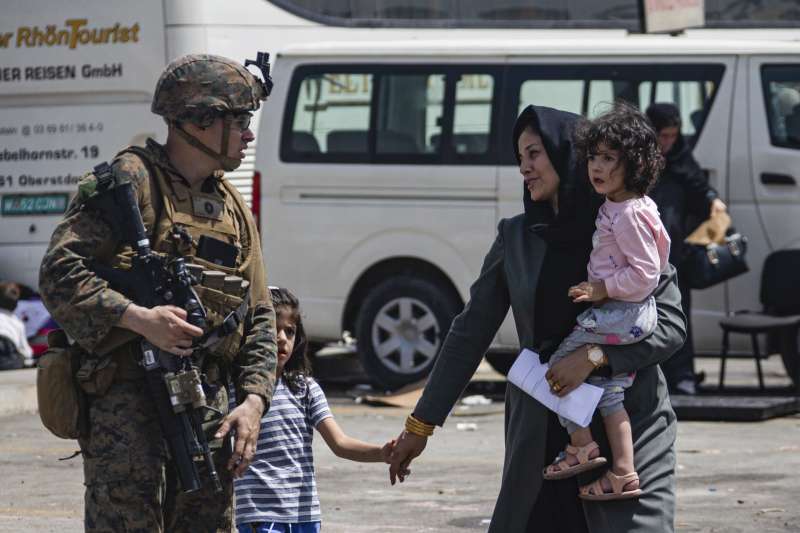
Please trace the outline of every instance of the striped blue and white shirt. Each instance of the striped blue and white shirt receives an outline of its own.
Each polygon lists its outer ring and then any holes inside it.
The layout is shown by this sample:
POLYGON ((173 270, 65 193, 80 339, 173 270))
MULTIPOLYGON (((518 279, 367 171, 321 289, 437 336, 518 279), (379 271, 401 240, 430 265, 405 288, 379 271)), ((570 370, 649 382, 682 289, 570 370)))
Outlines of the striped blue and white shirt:
POLYGON ((291 523, 321 521, 321 513, 314 472, 312 448, 313 429, 326 418, 332 417, 323 391, 313 379, 308 378, 305 386, 295 396, 281 377, 277 383, 269 410, 262 418, 256 455, 243 477, 235 480, 236 525, 257 522, 274 522, 291 523))

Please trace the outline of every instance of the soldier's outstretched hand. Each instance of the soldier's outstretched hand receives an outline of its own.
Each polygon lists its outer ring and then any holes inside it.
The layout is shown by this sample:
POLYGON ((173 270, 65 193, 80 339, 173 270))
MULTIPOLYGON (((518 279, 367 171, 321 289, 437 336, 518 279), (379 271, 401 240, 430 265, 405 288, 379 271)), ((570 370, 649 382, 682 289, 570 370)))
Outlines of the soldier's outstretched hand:
POLYGON ((178 307, 169 305, 147 308, 131 303, 121 317, 120 326, 133 331, 141 335, 158 348, 179 356, 190 356, 192 352, 192 339, 203 335, 203 330, 186 322, 187 315, 186 311, 178 307))

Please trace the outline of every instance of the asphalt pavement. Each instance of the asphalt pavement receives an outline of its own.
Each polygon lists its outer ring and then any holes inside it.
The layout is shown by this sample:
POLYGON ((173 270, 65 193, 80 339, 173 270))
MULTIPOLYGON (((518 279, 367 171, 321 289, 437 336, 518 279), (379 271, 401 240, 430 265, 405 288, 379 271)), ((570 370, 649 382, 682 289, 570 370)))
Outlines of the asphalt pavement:
MULTIPOLYGON (((317 437, 314 448, 324 528, 326 532, 438 532, 485 531, 500 482, 503 448, 502 403, 495 403, 481 416, 453 416, 430 440, 427 451, 412 465, 412 474, 404 485, 389 486, 386 465, 356 463, 336 458, 317 437)), ((796 504, 800 488, 800 416, 795 415, 758 422, 737 423, 715 422, 679 422, 678 442, 678 487, 677 532, 761 532, 800 531, 800 506, 796 504)), ((0 372, 0 473, 0 532, 40 531, 69 533, 82 531, 83 484, 80 458, 58 461, 76 450, 75 442, 58 439, 42 428, 35 411, 35 369, 0 372)), ((338 360, 333 366, 346 376, 323 381, 335 416, 349 435, 379 444, 399 433, 408 409, 370 406, 354 402, 349 393, 360 379, 357 371, 338 360)), ((752 360, 737 360, 730 366, 730 384, 755 384, 752 360)), ((777 358, 771 358, 764 367, 768 385, 785 385, 785 375, 777 358)), ((717 360, 698 360, 714 380, 717 360)), ((484 366, 478 379, 498 379, 484 366)))

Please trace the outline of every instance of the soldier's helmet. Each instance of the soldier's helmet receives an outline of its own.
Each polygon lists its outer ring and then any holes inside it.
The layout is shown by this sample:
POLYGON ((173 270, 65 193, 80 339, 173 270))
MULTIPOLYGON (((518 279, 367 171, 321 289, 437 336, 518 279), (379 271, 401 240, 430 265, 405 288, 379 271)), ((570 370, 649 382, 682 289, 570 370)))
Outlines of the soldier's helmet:
POLYGON ((251 112, 257 110, 261 101, 266 99, 267 94, 261 81, 257 78, 242 65, 224 57, 204 54, 182 56, 168 65, 159 78, 154 94, 151 111, 171 121, 190 122, 205 127, 221 114, 251 112))

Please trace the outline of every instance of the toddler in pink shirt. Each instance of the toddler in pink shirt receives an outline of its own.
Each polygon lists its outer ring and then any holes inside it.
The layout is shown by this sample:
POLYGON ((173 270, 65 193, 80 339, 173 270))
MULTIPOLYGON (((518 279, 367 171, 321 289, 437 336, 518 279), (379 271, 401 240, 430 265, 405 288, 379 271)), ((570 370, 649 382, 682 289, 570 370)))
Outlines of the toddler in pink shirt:
MULTIPOLYGON (((668 262, 670 239, 661 221, 656 204, 645 194, 657 179, 663 163, 654 132, 643 115, 637 109, 618 103, 612 110, 591 122, 579 132, 577 141, 579 152, 585 157, 590 181, 596 192, 607 198, 599 210, 588 267, 588 280, 570 289, 569 296, 576 302, 592 302, 592 306, 577 316, 577 325, 550 358, 550 366, 587 344, 590 360, 597 367, 607 364, 599 344, 633 344, 652 333, 657 323, 657 313, 653 293, 668 262)), ((614 460, 605 476, 579 489, 579 497, 590 500, 632 499, 640 495, 639 480, 634 467, 632 435, 629 418, 623 404, 624 392, 633 382, 636 374, 621 374, 608 377, 592 374, 586 381, 604 389, 597 408, 602 416, 614 460)), ((589 430, 563 418, 562 423, 570 435, 570 444, 544 471, 545 479, 563 479, 607 464, 589 430)), ((556 393, 562 386, 550 380, 551 386, 556 393)))

